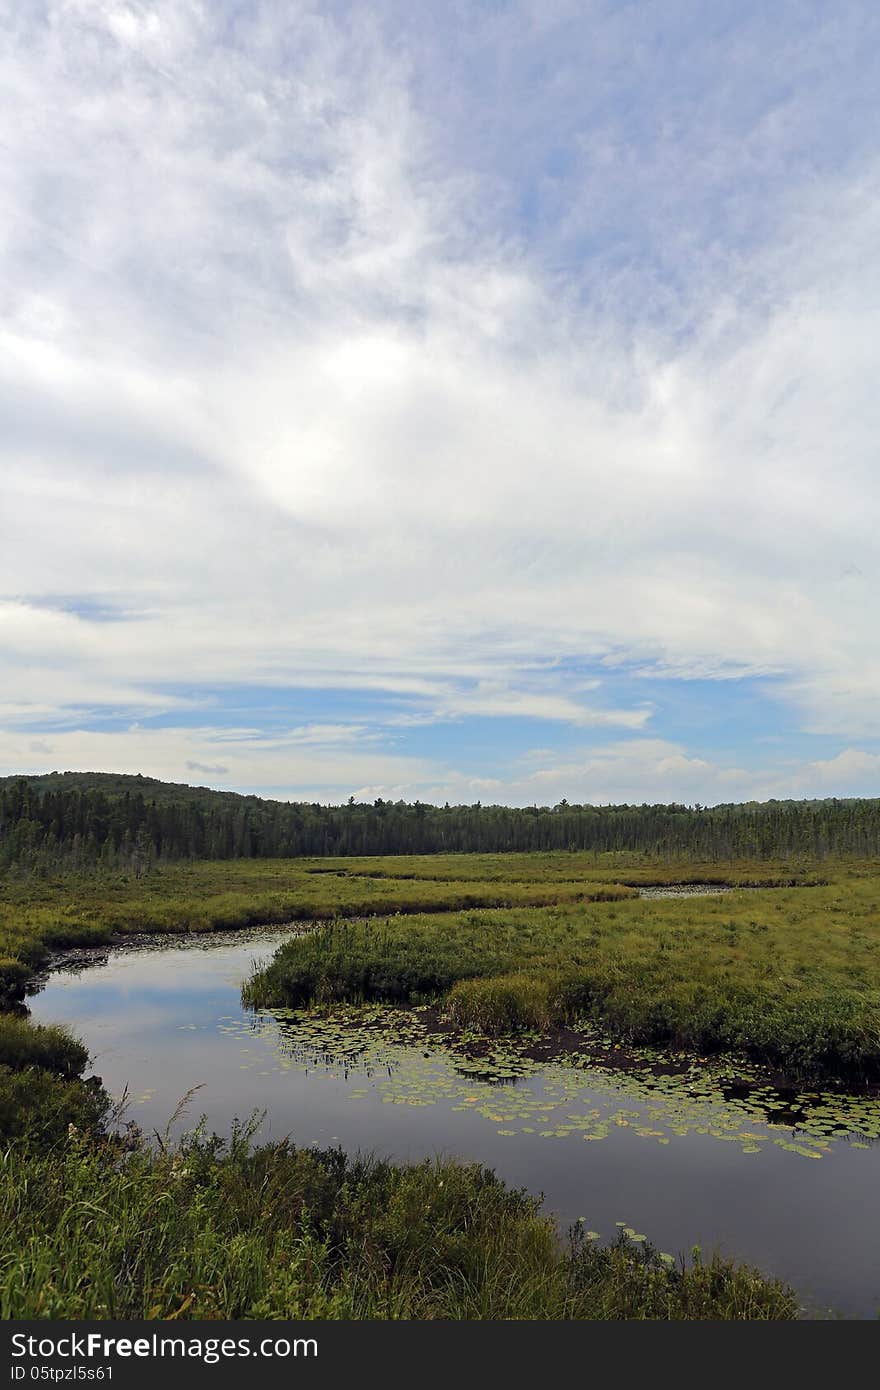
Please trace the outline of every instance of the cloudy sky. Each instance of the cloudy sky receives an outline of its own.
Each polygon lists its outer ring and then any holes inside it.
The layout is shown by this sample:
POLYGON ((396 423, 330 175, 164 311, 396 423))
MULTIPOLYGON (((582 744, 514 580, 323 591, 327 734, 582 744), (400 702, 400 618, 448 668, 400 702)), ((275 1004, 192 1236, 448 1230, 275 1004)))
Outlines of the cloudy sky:
POLYGON ((880 529, 878 327, 880 276, 880 7, 872 0, 508 0, 291 0, 0 0, 0 200, 0 771, 117 770, 299 799, 399 797, 472 802, 730 801, 757 797, 880 794, 880 529))

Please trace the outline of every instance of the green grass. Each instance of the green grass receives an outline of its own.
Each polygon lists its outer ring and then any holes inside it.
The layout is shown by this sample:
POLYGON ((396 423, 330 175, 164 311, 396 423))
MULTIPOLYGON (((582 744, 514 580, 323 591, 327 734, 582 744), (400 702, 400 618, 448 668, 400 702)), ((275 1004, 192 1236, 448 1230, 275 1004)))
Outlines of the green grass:
MULTIPOLYGON (((640 901, 621 883, 719 879, 805 883, 814 877, 809 865, 661 866, 638 857, 559 854, 320 861, 244 861, 167 866, 138 879, 121 874, 6 881, 0 901, 0 972, 9 1001, 50 946, 99 943, 124 932, 209 930, 269 921, 324 918, 324 926, 289 942, 248 988, 254 1002, 299 1003, 322 999, 440 1000, 461 1025, 500 1033, 591 1016, 624 1038, 749 1049, 803 1069, 827 1067, 868 1074, 877 1060, 878 923, 871 866, 835 866, 827 886, 676 901, 640 901)), ((178 1147, 113 1136, 109 1100, 97 1083, 84 1081, 86 1050, 64 1032, 0 1012, 0 1316, 7 1318, 664 1318, 792 1318, 799 1312, 791 1291, 755 1271, 720 1259, 677 1264, 624 1234, 607 1247, 574 1235, 567 1247, 535 1198, 510 1190, 486 1169, 452 1162, 399 1165, 282 1145, 254 1147, 239 1129, 228 1146, 197 1133, 178 1147)))
POLYGON ((251 1148, 239 1134, 225 1153, 217 1142, 197 1136, 173 1151, 152 1152, 141 1146, 128 1153, 76 1134, 35 1159, 14 1148, 0 1158, 0 1317, 9 1318, 532 1319, 657 1318, 789 1319, 798 1314, 794 1295, 780 1283, 723 1260, 673 1267, 649 1246, 620 1238, 609 1248, 576 1239, 564 1250, 551 1220, 539 1213, 537 1199, 506 1187, 489 1170, 448 1161, 402 1166, 282 1145, 251 1148))
POLYGON ((56 1142, 67 1134, 70 1125, 92 1129, 103 1121, 109 1111, 109 1101, 98 1082, 81 1080, 89 1060, 87 1049, 60 1026, 33 1026, 26 1018, 0 1013, 0 1147, 14 1140, 28 1152, 56 1142))
POLYGON ((124 933, 206 932, 258 924, 407 912, 430 912, 480 906, 537 905, 593 899, 614 900, 634 896, 634 890, 609 881, 604 873, 597 882, 584 877, 576 856, 564 856, 569 866, 569 880, 549 877, 530 883, 519 878, 419 880, 405 873, 406 861, 247 860, 164 865, 139 878, 121 871, 30 880, 8 875, 0 887, 0 1004, 22 998, 29 974, 46 959, 51 948, 102 944, 124 933), (348 864, 387 864, 405 876, 379 877, 348 873, 348 864))
POLYGON ((880 1080, 880 918, 875 877, 840 870, 834 882, 809 888, 736 893, 712 898, 641 900, 332 923, 282 946, 271 963, 245 985, 246 1002, 265 1007, 345 1000, 413 1003, 440 999, 455 1023, 490 1033, 558 1026, 588 1018, 622 1041, 668 1044, 695 1052, 722 1051, 746 1055, 800 1078, 842 1079, 850 1083, 880 1080))
MULTIPOLYGON (((781 886, 824 881, 829 872, 829 862, 746 860, 730 861, 658 858, 638 851, 586 852, 543 852, 491 854, 470 853, 348 857, 343 859, 310 861, 310 872, 390 879, 543 884, 564 883, 583 878, 598 883, 620 883, 637 886, 698 883, 781 886)), ((847 871, 869 868, 855 859, 847 864, 847 871)))
POLYGON ((880 921, 877 908, 878 866, 857 861, 707 864, 653 860, 637 853, 563 853, 203 862, 160 866, 139 879, 119 871, 46 880, 8 876, 0 888, 0 1005, 23 996, 28 976, 52 947, 100 943, 134 932, 196 932, 292 920, 324 920, 328 927, 293 943, 247 989, 256 1004, 298 1004, 324 1000, 444 1000, 456 1022, 495 1033, 523 1027, 552 1027, 586 1016, 621 1038, 694 1049, 739 1052, 797 1075, 857 1081, 880 1079, 880 921), (812 886, 700 899, 639 901, 631 885, 697 881, 812 886))

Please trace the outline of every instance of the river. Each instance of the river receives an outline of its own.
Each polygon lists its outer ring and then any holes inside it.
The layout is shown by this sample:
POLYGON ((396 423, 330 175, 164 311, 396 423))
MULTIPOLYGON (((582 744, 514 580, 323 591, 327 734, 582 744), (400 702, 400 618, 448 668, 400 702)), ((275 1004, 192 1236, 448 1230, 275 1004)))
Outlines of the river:
POLYGON ((376 1153, 403 1160, 444 1153, 488 1164, 510 1183, 540 1193, 563 1230, 578 1220, 605 1241, 623 1225, 671 1255, 716 1249, 792 1282, 809 1313, 875 1317, 880 1309, 880 1102, 863 1097, 778 1093, 754 1077, 751 1086, 732 1086, 729 1072, 701 1064, 680 1075, 654 1074, 650 1067, 631 1073, 585 1061, 538 1064, 500 1053, 491 1068, 464 1060, 442 1045, 376 1028, 371 1014, 351 1028, 342 1014, 326 1020, 249 1011, 240 1004, 239 988, 255 960, 268 958, 290 929, 265 928, 195 937, 167 937, 85 952, 59 960, 28 1003, 36 1022, 65 1022, 83 1039, 109 1092, 129 1095, 127 1115, 148 1132, 165 1129, 184 1093, 199 1086, 174 1128, 191 1127, 204 1115, 209 1129, 227 1133, 234 1120, 265 1112, 258 1136, 376 1153))

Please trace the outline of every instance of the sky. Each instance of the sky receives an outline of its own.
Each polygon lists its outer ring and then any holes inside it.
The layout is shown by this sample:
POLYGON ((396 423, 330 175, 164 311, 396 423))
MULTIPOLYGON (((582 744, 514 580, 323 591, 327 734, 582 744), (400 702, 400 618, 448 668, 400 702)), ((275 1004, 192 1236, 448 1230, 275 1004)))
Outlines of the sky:
POLYGON ((151 0, 0 0, 0 536, 0 774, 102 769, 308 801, 385 798, 460 803, 728 802, 776 797, 880 795, 880 523, 878 339, 880 300, 880 7, 871 0, 664 0, 357 0, 151 0))

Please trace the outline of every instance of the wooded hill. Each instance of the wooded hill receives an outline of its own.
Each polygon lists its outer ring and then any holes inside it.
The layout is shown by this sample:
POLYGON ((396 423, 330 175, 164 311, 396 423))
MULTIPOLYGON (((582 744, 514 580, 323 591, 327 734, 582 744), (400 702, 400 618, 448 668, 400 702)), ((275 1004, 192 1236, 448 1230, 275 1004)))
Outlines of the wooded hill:
POLYGON ((517 808, 481 805, 437 806, 377 800, 370 804, 350 802, 339 806, 274 801, 136 776, 68 772, 0 779, 0 866, 87 867, 91 865, 129 866, 139 871, 158 860, 470 852, 574 850, 632 850, 654 855, 705 859, 811 857, 844 854, 868 858, 880 855, 880 799, 837 799, 735 804, 706 808, 677 805, 569 805, 517 808))

